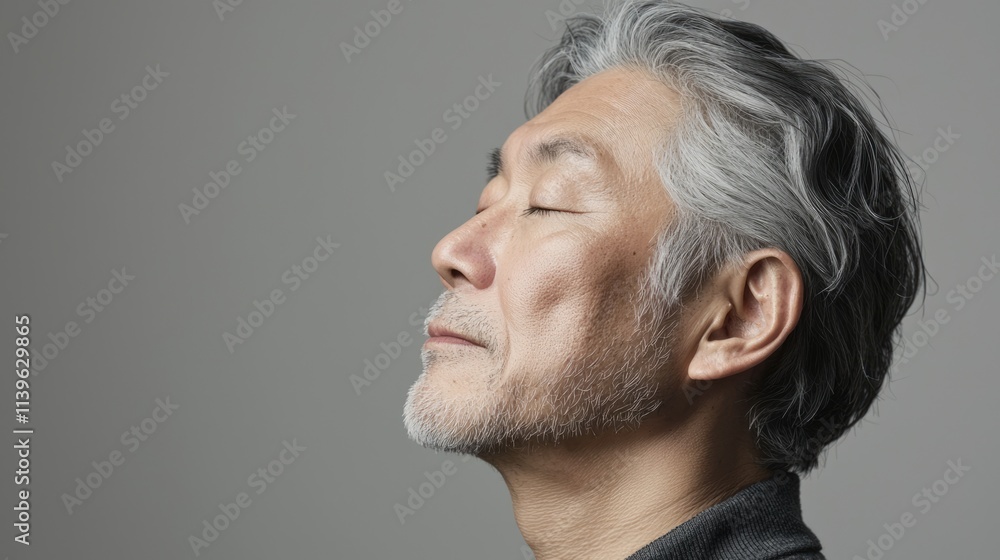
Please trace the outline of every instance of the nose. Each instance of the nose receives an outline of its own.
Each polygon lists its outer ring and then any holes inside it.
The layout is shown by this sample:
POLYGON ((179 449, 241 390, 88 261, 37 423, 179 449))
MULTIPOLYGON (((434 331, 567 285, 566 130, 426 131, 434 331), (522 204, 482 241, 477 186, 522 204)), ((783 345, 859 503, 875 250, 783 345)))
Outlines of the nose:
POLYGON ((456 289, 465 284, 469 284, 478 289, 484 289, 492 284, 496 268, 495 249, 496 224, 490 224, 488 220, 493 214, 488 209, 476 215, 448 234, 438 242, 432 253, 432 264, 446 288, 456 289))

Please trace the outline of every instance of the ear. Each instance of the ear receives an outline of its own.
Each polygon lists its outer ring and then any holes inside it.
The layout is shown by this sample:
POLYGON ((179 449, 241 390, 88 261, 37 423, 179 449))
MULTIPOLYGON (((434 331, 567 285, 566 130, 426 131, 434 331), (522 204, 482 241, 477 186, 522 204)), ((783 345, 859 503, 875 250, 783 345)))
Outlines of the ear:
POLYGON ((797 323, 801 312, 804 288, 800 270, 788 254, 772 247, 747 253, 742 266, 724 268, 708 285, 702 296, 694 325, 698 337, 697 346, 689 366, 688 377, 701 381, 719 379, 745 371, 763 362, 780 347, 797 323))

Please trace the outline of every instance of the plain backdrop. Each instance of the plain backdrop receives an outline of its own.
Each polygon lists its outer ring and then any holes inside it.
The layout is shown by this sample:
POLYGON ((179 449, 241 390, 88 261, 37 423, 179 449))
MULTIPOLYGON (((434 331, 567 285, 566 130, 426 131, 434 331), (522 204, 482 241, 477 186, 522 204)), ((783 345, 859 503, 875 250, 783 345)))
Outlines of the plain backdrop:
MULTIPOLYGON (((403 0, 385 25, 374 19, 388 1, 300 2, 69 2, 50 17, 36 0, 7 0, 0 7, 2 86, 0 159, 0 355, 8 356, 2 381, 4 425, 14 430, 14 316, 30 314, 33 348, 52 357, 31 378, 31 546, 14 543, 15 461, 12 433, 1 458, 3 528, 0 555, 12 558, 195 558, 189 537, 213 536, 206 523, 223 527, 196 557, 219 559, 275 558, 516 560, 526 558, 505 486, 497 473, 479 461, 429 451, 408 440, 400 417, 407 390, 419 373, 423 314, 443 288, 429 260, 436 241, 472 216, 485 180, 486 154, 525 120, 522 104, 529 67, 558 37, 557 14, 596 9, 567 0, 480 2, 403 0), (384 176, 438 127, 447 137, 403 182, 390 189, 384 176), (449 459, 455 471, 401 524, 394 504, 404 504, 449 459), (500 85, 463 118, 445 113, 489 77, 500 85), (216 519, 243 492, 247 499, 235 519, 216 519), (214 174, 226 187, 199 199, 214 174), (221 178, 232 159, 240 174, 221 178), (156 399, 178 407, 166 417, 156 399), (370 362, 367 385, 355 386, 370 362), (364 46, 346 57, 343 44, 364 46), (114 274, 134 276, 122 288, 114 274), (281 289, 277 306, 263 303, 281 289)), ((924 305, 907 318, 903 331, 913 345, 867 420, 831 449, 822 467, 802 480, 803 514, 832 559, 866 558, 881 536, 885 559, 995 558, 998 392, 996 316, 1000 308, 1000 281, 982 266, 1000 251, 996 162, 999 4, 990 1, 705 1, 695 4, 766 26, 805 57, 844 60, 865 76, 880 95, 907 155, 925 161, 923 231, 932 282, 924 305), (951 460, 971 468, 961 479, 941 483, 951 460), (916 521, 901 534, 887 531, 907 513, 916 521), (927 508, 913 498, 926 488, 936 497, 927 508)))

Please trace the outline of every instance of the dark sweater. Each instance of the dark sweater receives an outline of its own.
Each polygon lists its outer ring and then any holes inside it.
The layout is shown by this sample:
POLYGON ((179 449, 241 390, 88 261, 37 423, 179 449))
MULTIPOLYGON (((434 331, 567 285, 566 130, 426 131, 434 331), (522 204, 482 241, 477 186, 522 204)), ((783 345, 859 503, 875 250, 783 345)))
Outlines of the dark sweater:
POLYGON ((627 560, 825 560, 818 537, 803 523, 800 504, 800 480, 797 474, 789 471, 778 471, 773 477, 750 485, 723 501, 704 510, 629 556, 627 560))

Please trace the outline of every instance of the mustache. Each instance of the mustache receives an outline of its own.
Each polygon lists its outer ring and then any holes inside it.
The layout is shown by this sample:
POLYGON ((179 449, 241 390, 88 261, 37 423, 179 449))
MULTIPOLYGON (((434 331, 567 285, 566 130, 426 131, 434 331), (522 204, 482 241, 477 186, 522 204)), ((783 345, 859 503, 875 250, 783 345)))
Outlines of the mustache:
POLYGON ((428 313, 423 322, 423 333, 425 337, 430 337, 429 328, 434 321, 440 321, 450 329, 464 333, 477 341, 487 348, 493 348, 493 331, 486 327, 487 323, 480 312, 471 309, 459 301, 460 295, 446 289, 431 306, 428 313))

